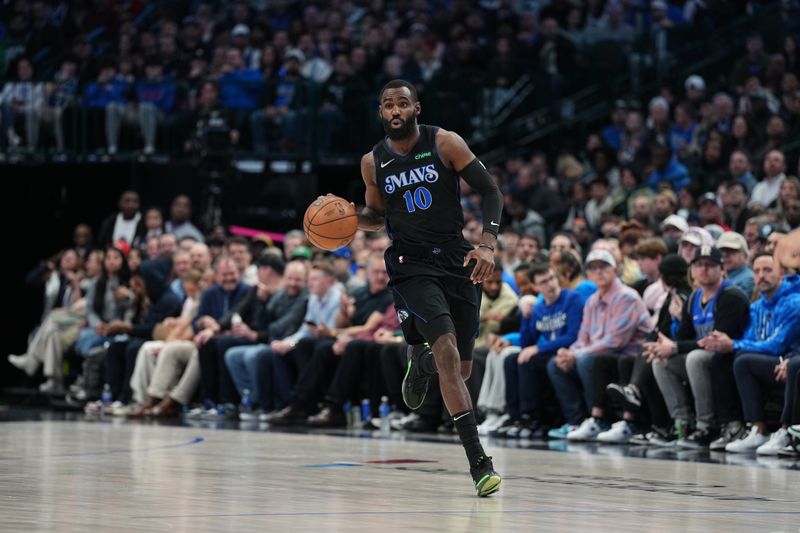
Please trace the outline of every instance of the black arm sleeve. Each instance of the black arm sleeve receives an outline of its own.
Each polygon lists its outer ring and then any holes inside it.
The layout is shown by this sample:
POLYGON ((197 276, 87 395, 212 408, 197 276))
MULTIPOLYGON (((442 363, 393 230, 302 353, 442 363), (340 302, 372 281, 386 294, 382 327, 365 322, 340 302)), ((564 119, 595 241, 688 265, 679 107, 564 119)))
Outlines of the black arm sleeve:
POLYGON ((491 234, 497 236, 499 229, 499 223, 502 212, 503 202, 503 197, 499 189, 490 175, 482 163, 476 158, 460 172, 461 177, 474 189, 482 196, 483 231, 491 234))

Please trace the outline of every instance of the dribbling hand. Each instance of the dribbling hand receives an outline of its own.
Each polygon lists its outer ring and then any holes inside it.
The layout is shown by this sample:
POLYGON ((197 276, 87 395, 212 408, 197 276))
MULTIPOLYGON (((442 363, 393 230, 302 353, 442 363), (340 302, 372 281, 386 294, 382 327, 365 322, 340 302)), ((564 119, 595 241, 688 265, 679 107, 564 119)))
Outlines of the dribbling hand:
POLYGON ((471 281, 475 284, 482 283, 491 276, 494 270, 494 256, 492 251, 485 247, 478 247, 467 253, 463 265, 465 267, 474 259, 476 262, 470 277, 471 281))

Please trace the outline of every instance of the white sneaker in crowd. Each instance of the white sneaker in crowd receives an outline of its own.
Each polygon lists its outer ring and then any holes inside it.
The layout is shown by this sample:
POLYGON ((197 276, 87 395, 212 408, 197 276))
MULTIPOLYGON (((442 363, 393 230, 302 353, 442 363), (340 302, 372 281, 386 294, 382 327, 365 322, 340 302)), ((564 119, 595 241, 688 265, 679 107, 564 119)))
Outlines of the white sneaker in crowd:
POLYGON ((778 455, 779 451, 789 445, 791 441, 791 439, 786 428, 781 427, 771 435, 768 441, 757 448, 755 453, 758 455, 772 455, 770 456, 778 455))
POLYGON ((622 420, 613 424, 610 429, 602 432, 597 435, 597 441, 607 443, 620 443, 618 444, 627 443, 631 439, 634 434, 634 430, 631 424, 624 420, 622 420))
POLYGON ((745 436, 738 440, 728 443, 725 448, 725 451, 732 453, 749 453, 754 451, 769 440, 767 436, 760 434, 756 426, 751 426, 749 432, 745 436))

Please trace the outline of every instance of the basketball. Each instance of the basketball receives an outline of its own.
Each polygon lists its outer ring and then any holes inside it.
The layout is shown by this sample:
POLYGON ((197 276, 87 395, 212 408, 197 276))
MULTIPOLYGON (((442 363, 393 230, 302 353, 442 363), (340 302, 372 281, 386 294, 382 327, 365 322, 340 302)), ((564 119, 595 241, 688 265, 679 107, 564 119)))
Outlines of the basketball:
POLYGON ((309 241, 315 246, 324 250, 333 251, 351 242, 357 230, 358 222, 358 216, 353 205, 345 199, 331 195, 327 195, 316 200, 307 208, 304 218, 304 232, 309 241))

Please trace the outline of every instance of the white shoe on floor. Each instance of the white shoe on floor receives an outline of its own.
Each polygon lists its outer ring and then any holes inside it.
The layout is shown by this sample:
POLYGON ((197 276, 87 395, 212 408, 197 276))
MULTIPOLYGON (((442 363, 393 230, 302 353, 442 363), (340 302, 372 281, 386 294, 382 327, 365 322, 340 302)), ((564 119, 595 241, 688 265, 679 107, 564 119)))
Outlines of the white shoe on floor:
POLYGON ((35 375, 40 363, 26 353, 25 355, 9 355, 8 358, 9 363, 15 367, 25 372, 29 376, 35 375))
POLYGON ((758 455, 769 455, 773 456, 778 455, 779 451, 789 445, 791 441, 791 439, 786 428, 781 427, 771 435, 768 441, 757 448, 755 453, 758 455))
POLYGON ((620 444, 627 443, 631 439, 634 434, 632 426, 624 419, 613 424, 609 430, 601 432, 597 436, 597 441, 607 443, 616 443, 620 444))
POLYGON ((567 435, 567 440, 572 441, 594 441, 598 435, 607 428, 601 426, 600 422, 593 417, 589 417, 583 421, 579 427, 573 431, 569 432, 567 435))
POLYGON ((490 413, 484 421, 484 422, 477 427, 479 436, 480 435, 486 436, 500 428, 506 421, 510 419, 509 415, 505 413, 501 415, 490 413))
POLYGON ((751 426, 749 431, 745 436, 738 440, 728 443, 725 448, 725 451, 732 453, 749 453, 754 451, 768 441, 770 438, 759 433, 757 427, 751 426))

